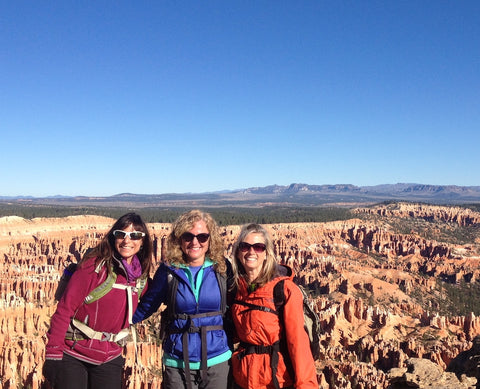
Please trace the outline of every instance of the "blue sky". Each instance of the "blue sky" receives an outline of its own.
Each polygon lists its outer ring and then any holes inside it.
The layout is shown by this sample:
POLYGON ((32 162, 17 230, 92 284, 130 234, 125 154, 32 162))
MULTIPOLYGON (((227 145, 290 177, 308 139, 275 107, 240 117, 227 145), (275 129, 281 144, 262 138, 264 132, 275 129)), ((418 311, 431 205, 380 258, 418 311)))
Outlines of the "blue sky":
POLYGON ((0 196, 84 195, 103 196, 127 192, 145 194, 203 192, 291 183, 372 185, 404 182, 443 185, 480 185, 480 1, 181 1, 65 1, 49 2, 21 1, 0 1, 0 196))

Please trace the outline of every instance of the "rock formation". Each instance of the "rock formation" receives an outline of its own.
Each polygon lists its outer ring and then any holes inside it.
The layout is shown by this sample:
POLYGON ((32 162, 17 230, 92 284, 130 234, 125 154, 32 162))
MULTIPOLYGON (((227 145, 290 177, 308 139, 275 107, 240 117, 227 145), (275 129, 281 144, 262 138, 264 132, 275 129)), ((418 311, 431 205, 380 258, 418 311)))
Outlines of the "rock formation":
POLYGON ((406 367, 392 369, 389 374, 390 382, 388 389, 404 389, 415 388, 424 389, 428 388, 443 389, 471 389, 476 387, 477 379, 465 376, 457 378, 455 374, 450 372, 445 372, 436 364, 426 359, 415 358, 411 358, 406 361, 406 367))
MULTIPOLYGON (((476 284, 480 270, 479 244, 459 245, 428 239, 415 233, 399 233, 386 224, 358 219, 326 223, 301 223, 266 225, 272 235, 278 260, 294 268, 297 282, 309 288, 321 322, 321 358, 316 363, 321 388, 348 388, 355 389, 400 388, 404 385, 423 385, 421 381, 436 380, 447 388, 453 382, 463 385, 475 385, 472 378, 462 380, 457 371, 445 371, 450 364, 472 348, 473 340, 480 332, 480 319, 472 313, 463 316, 442 314, 440 279, 452 283, 476 284)), ((94 216, 77 216, 59 219, 40 219, 26 220, 16 217, 0 218, 0 306, 0 386, 4 388, 30 387, 35 389, 41 386, 46 331, 55 308, 54 293, 60 276, 66 263, 78 260, 88 248, 94 246, 113 223, 112 219, 94 216)), ((158 316, 154 316, 136 326, 139 337, 136 361, 133 342, 126 346, 125 387, 131 389, 161 388, 161 346, 157 344, 158 316)), ((161 261, 165 240, 170 228, 169 224, 149 224, 154 243, 156 266, 161 261)), ((229 226, 221 228, 228 258, 240 226, 229 226)), ((469 219, 463 216, 448 220, 471 226, 478 223, 473 214, 469 219)), ((410 217, 416 212, 424 218, 424 211, 406 207, 401 214, 410 217)))
POLYGON ((438 206, 423 204, 400 203, 395 203, 385 206, 378 206, 371 208, 361 208, 356 210, 357 213, 367 213, 384 216, 412 217, 421 218, 427 220, 435 220, 457 224, 461 226, 471 226, 480 224, 480 213, 461 207, 438 206))

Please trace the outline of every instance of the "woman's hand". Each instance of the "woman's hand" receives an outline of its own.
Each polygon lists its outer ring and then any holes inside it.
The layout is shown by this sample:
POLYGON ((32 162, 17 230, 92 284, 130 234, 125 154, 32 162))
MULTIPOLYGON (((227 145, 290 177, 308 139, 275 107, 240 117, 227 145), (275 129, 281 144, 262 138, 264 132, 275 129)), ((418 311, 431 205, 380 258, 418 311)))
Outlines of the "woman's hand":
POLYGON ((61 369, 63 364, 63 360, 46 359, 44 363, 42 371, 43 375, 49 382, 53 387, 55 387, 55 383, 57 375, 57 374, 60 370, 61 369))

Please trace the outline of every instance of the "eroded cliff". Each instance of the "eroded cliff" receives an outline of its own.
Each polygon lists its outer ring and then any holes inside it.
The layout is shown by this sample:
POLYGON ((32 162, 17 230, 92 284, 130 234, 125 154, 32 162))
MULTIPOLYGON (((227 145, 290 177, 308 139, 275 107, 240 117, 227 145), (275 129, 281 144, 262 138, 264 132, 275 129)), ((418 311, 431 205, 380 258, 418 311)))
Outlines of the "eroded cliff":
MULTIPOLYGON (((474 314, 460 315, 443 314, 441 282, 476 284, 480 272, 478 246, 474 241, 464 246, 425 238, 414 231, 403 235, 386 224, 353 219, 340 222, 267 225, 274 239, 276 252, 280 261, 292 267, 297 275, 297 281, 311 289, 313 302, 319 313, 322 329, 321 348, 323 357, 316 363, 321 388, 387 388, 391 383, 391 368, 404 368, 416 358, 429 360, 442 371, 461 353, 472 348, 472 339, 480 333, 480 321, 474 314)), ((51 316, 55 308, 54 293, 65 263, 77 260, 90 247, 94 246, 115 220, 87 215, 58 219, 40 219, 26 220, 14 217, 0 218, 0 305, 0 366, 1 386, 5 388, 30 387, 39 388, 42 382, 41 370, 44 356, 45 336, 51 316)), ((155 343, 155 316, 147 321, 136 326, 139 336, 136 362, 133 342, 124 349, 127 360, 125 372, 126 388, 160 388, 161 378, 161 347, 155 343)), ((154 241, 156 265, 162 258, 162 249, 170 226, 166 224, 149 224, 154 241)), ((240 226, 222 227, 228 258, 240 226)), ((477 223, 476 215, 470 215, 470 219, 462 219, 461 224, 477 223)), ((408 212, 403 217, 413 217, 408 212)), ((418 217, 428 217, 421 212, 418 217)))

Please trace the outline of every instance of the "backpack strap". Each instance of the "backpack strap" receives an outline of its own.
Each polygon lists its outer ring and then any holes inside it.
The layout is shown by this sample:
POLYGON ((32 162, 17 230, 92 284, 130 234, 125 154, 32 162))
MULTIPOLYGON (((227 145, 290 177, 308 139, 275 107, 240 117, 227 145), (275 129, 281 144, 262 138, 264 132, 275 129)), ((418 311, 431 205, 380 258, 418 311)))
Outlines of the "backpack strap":
MULTIPOLYGON (((85 298, 84 303, 88 304, 92 303, 105 296, 112 288, 116 281, 117 275, 111 268, 109 272, 107 268, 107 277, 103 283, 99 285, 88 294, 85 298)), ((99 274, 105 263, 104 259, 98 263, 95 269, 95 273, 99 274)))
POLYGON ((115 283, 117 277, 116 273, 112 272, 108 272, 108 273, 107 277, 105 281, 90 292, 85 298, 84 302, 85 304, 89 304, 94 302, 103 297, 111 290, 115 283))
POLYGON ((56 289, 54 297, 56 301, 59 301, 64 293, 65 290, 68 284, 70 279, 76 270, 78 264, 75 262, 70 262, 65 268, 56 289))
MULTIPOLYGON (((136 283, 135 287, 128 285, 114 283, 111 288, 121 289, 125 290, 127 295, 128 316, 128 322, 131 329, 132 338, 134 346, 135 354, 135 361, 139 360, 138 359, 137 351, 137 335, 135 330, 133 326, 133 291, 137 292, 137 298, 140 302, 141 294, 147 282, 147 277, 139 277, 136 279, 136 283)), ((128 328, 127 328, 119 332, 126 331, 128 336, 128 328)))
POLYGON ((89 339, 93 339, 103 341, 115 342, 121 345, 124 345, 121 341, 125 339, 130 333, 129 328, 123 328, 120 332, 116 333, 102 332, 94 330, 90 327, 77 319, 73 319, 67 331, 66 339, 77 340, 89 339), (79 330, 80 332, 76 331, 74 330, 79 330))
POLYGON ((201 362, 200 369, 203 380, 207 375, 207 332, 215 330, 224 330, 223 325, 209 326, 202 326, 198 327, 193 325, 193 319, 198 318, 224 315, 227 309, 227 278, 215 271, 217 282, 219 286, 221 297, 220 310, 216 311, 196 314, 175 313, 177 291, 179 281, 176 274, 172 270, 167 267, 167 282, 168 286, 167 295, 167 307, 164 314, 161 318, 161 337, 163 340, 165 335, 175 333, 182 334, 182 349, 184 364, 184 368, 186 380, 186 385, 188 389, 192 389, 192 384, 190 378, 190 372, 188 344, 188 333, 200 333, 201 341, 201 362), (180 319, 188 321, 188 326, 178 329, 170 329, 170 322, 175 319, 180 319))
MULTIPOLYGON (((129 285, 119 284, 115 282, 117 278, 117 274, 110 270, 105 281, 90 292, 84 299, 84 304, 90 304, 105 296, 112 288, 125 290, 127 296, 128 316, 128 322, 130 326, 132 325, 133 311, 133 292, 136 291, 140 301, 141 294, 147 282, 147 277, 141 277, 137 278, 135 287, 129 285)), ((126 328, 117 333, 110 333, 97 331, 75 318, 74 315, 67 331, 66 339, 80 340, 83 339, 94 339, 104 341, 118 342, 122 347, 126 337, 129 335, 129 328, 126 328), (80 335, 76 329, 82 333, 80 335)), ((104 265, 105 261, 101 261, 94 271, 98 274, 104 265)), ((132 326, 132 337, 136 348, 136 334, 132 326)))
POLYGON ((216 278, 219 286, 221 298, 220 310, 222 314, 222 315, 226 313, 227 307, 227 280, 226 275, 221 274, 217 271, 215 271, 216 278))
POLYGON ((281 325, 281 329, 279 345, 279 352, 282 353, 287 370, 291 374, 291 378, 295 381, 295 372, 291 358, 288 349, 285 328, 285 318, 284 314, 285 298, 285 294, 284 289, 285 279, 281 279, 274 287, 273 293, 274 297, 274 303, 279 316, 281 325))
POLYGON ((176 296, 178 287, 178 280, 176 276, 173 271, 166 267, 167 275, 167 295, 166 297, 167 305, 165 309, 161 314, 160 333, 160 339, 164 340, 169 331, 169 327, 173 316, 175 311, 176 300, 176 296))
POLYGON ((274 303, 279 316, 283 321, 283 310, 285 302, 284 285, 284 279, 282 279, 275 284, 273 291, 274 303))
POLYGON ((245 306, 249 308, 243 312, 254 310, 258 310, 274 314, 278 316, 282 327, 282 331, 280 335, 280 340, 270 345, 256 345, 241 341, 239 346, 243 349, 239 354, 240 359, 247 355, 254 353, 257 354, 270 354, 270 365, 272 372, 272 378, 275 389, 280 389, 280 387, 277 376, 277 372, 279 359, 279 353, 283 354, 288 371, 293 373, 293 367, 288 356, 284 326, 284 310, 283 308, 285 303, 284 284, 284 278, 275 284, 273 291, 275 309, 264 306, 253 304, 238 300, 234 300, 234 303, 245 306))
POLYGON ((147 283, 147 281, 148 277, 144 276, 146 277, 138 277, 136 280, 136 287, 137 291, 138 301, 140 301, 141 297, 141 295, 147 283))
POLYGON ((279 316, 279 314, 278 310, 274 310, 268 307, 254 304, 243 301, 237 300, 238 299, 234 300, 235 305, 236 304, 245 306, 249 308, 243 312, 246 312, 254 310, 259 310, 264 312, 268 312, 276 315, 279 316))

